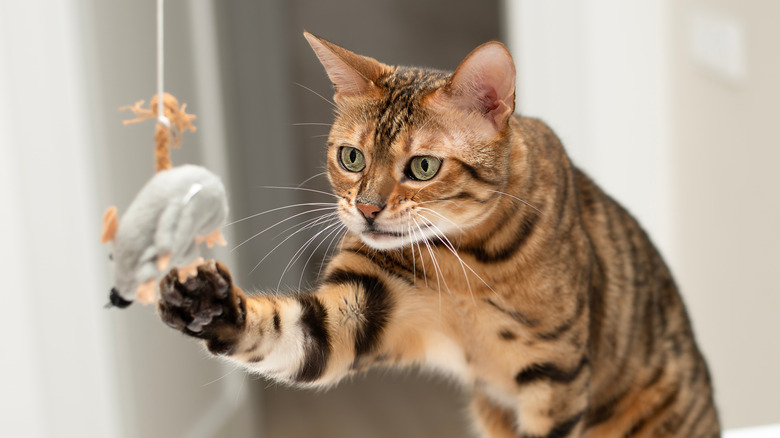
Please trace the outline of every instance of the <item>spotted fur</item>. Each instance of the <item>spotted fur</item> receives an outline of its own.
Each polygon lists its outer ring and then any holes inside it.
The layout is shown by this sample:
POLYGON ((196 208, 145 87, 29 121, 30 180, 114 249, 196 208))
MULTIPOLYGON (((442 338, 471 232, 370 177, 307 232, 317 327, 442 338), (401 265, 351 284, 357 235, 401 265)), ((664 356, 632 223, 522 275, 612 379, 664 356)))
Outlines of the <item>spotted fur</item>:
POLYGON ((304 387, 327 387, 352 374, 373 366, 427 367, 450 376, 471 394, 475 429, 482 437, 719 437, 719 425, 707 366, 695 343, 687 315, 670 272, 638 223, 570 162, 556 135, 541 121, 514 115, 514 65, 504 46, 491 42, 473 51, 454 73, 385 65, 308 34, 308 39, 335 85, 338 109, 328 142, 328 176, 339 201, 339 216, 350 231, 313 291, 296 295, 246 295, 232 283, 227 269, 216 263, 200 267, 198 277, 181 284, 174 272, 162 282, 161 316, 167 323, 189 335, 205 339, 209 350, 266 377, 304 387), (429 156, 442 160, 438 174, 428 182, 411 179, 406 168, 414 156, 429 156), (339 150, 344 146, 358 149, 365 157, 365 169, 349 172, 339 161, 339 150))

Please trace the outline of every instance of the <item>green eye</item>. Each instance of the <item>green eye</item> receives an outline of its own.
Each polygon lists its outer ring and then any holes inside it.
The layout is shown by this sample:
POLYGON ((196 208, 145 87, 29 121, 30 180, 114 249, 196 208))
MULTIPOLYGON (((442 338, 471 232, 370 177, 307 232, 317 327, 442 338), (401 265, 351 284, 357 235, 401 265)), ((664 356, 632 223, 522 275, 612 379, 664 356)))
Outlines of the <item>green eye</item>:
POLYGON ((441 164, 441 160, 437 158, 429 156, 420 156, 412 158, 410 162, 408 171, 406 175, 415 180, 426 181, 434 177, 437 173, 441 164))
POLYGON ((339 159, 342 166, 347 170, 353 172, 361 172, 365 167, 365 160, 363 154, 358 149, 344 145, 340 150, 339 159))

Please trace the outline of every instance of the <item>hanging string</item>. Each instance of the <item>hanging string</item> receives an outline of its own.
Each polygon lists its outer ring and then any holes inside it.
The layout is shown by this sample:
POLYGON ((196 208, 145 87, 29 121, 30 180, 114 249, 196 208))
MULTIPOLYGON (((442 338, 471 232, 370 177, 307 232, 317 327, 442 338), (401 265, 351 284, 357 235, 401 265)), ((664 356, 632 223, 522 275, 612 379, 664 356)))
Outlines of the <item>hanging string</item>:
POLYGON ((164 71, 164 0, 157 0, 157 93, 158 97, 157 101, 158 109, 157 107, 158 121, 167 127, 170 127, 170 122, 164 113, 164 87, 163 87, 164 71))
POLYGON ((172 165, 170 158, 170 143, 171 139, 170 120, 166 117, 164 109, 165 105, 164 89, 163 85, 164 73, 164 0, 157 0, 157 116, 158 122, 155 128, 156 171, 171 169, 172 165))
POLYGON ((164 26, 163 11, 164 0, 157 0, 157 91, 150 103, 149 109, 143 108, 144 100, 139 101, 131 106, 121 107, 120 110, 130 109, 138 118, 124 121, 125 125, 142 121, 156 116, 157 120, 154 136, 155 140, 155 171, 169 170, 172 166, 170 156, 170 147, 179 147, 182 133, 186 130, 195 131, 195 126, 191 123, 195 116, 185 112, 186 104, 179 105, 178 100, 173 96, 164 92, 163 82, 164 76, 164 26))

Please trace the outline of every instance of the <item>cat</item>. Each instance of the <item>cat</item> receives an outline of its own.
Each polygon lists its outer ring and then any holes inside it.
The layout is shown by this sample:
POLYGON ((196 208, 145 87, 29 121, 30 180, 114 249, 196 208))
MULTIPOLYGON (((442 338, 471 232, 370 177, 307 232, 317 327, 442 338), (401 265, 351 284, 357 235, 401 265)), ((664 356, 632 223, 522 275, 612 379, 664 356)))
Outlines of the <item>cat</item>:
POLYGON ((453 73, 428 69, 388 66, 308 33, 304 33, 334 86, 337 111, 327 143, 327 175, 338 201, 338 217, 349 230, 311 293, 247 295, 234 285, 227 267, 213 261, 198 267, 198 275, 181 284, 174 270, 161 281, 159 311, 164 322, 190 336, 204 340, 208 350, 267 378, 302 387, 324 388, 373 366, 430 368, 453 378, 472 396, 471 411, 476 432, 481 437, 713 437, 721 434, 708 367, 694 340, 689 319, 668 268, 636 220, 571 163, 556 135, 541 120, 515 115, 515 67, 509 51, 499 42, 487 42, 470 53, 453 73))

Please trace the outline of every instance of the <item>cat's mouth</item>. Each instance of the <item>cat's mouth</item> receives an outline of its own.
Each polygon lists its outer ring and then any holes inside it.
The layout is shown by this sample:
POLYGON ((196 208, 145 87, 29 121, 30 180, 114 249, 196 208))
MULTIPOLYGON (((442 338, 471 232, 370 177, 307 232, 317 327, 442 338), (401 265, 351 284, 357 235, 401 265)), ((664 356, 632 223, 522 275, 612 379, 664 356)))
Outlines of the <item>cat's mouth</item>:
MULTIPOLYGON (((372 223, 365 228, 361 234, 374 237, 389 237, 404 238, 408 237, 410 233, 406 231, 402 231, 384 230, 377 227, 377 225, 372 223)), ((421 227, 420 232, 422 232, 422 229, 426 229, 431 226, 427 224, 422 224, 421 227)))
POLYGON ((380 237, 384 236, 391 237, 404 237, 408 234, 398 232, 384 231, 373 228, 365 231, 362 234, 375 237, 380 237))
POLYGON ((421 237, 426 233, 423 233, 423 228, 427 231, 430 226, 424 225, 415 233, 396 231, 381 230, 372 224, 360 233, 361 239, 367 244, 377 249, 391 249, 398 248, 417 240, 417 237, 421 237))
POLYGON ((398 248, 408 242, 408 238, 406 234, 397 232, 383 231, 375 229, 371 229, 361 232, 361 240, 373 248, 381 250, 398 248))

